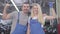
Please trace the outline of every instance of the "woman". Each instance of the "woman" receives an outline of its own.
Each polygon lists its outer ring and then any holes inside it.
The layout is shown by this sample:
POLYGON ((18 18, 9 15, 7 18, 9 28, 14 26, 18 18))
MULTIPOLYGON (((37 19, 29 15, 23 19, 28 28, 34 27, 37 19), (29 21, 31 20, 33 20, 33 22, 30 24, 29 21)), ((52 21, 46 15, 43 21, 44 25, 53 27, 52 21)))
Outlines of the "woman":
POLYGON ((43 31, 43 29, 41 25, 44 25, 44 22, 45 20, 44 19, 49 19, 49 20, 55 18, 55 17, 52 16, 48 16, 45 14, 42 15, 41 6, 39 4, 35 3, 33 5, 31 10, 31 17, 29 18, 29 21, 28 21, 28 32, 27 32, 29 34, 30 33, 30 34, 45 34, 45 32, 43 31), (43 19, 43 17, 45 18, 43 19), (29 30, 30 27, 30 30, 29 30), (45 15, 43 16, 43 15, 45 15), (45 16, 45 17, 44 16, 45 16))
POLYGON ((29 22, 30 20, 29 26, 30 24, 30 34, 45 34, 42 27, 41 26, 43 23, 44 25, 44 22, 42 14, 40 5, 35 3, 36 4, 33 4, 31 11, 31 16, 29 22))

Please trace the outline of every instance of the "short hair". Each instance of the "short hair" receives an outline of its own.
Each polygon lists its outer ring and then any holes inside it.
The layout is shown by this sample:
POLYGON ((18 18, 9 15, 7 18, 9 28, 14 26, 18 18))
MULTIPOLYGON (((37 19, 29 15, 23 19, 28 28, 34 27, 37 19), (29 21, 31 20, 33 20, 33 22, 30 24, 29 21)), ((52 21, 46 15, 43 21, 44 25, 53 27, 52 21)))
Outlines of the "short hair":
POLYGON ((29 2, 25 2, 22 4, 29 4, 29 2))
POLYGON ((25 4, 29 4, 29 6, 30 6, 29 2, 25 2, 21 5, 23 6, 25 4))

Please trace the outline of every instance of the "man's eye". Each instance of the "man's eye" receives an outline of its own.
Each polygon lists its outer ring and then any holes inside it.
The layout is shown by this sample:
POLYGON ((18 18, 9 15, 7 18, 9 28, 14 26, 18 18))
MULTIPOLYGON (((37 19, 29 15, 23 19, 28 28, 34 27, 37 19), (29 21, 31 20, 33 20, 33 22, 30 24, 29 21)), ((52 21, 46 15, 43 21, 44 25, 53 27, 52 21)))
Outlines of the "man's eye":
POLYGON ((25 7, 25 6, 24 5, 24 7, 25 7))
POLYGON ((29 7, 28 5, 27 7, 29 7))

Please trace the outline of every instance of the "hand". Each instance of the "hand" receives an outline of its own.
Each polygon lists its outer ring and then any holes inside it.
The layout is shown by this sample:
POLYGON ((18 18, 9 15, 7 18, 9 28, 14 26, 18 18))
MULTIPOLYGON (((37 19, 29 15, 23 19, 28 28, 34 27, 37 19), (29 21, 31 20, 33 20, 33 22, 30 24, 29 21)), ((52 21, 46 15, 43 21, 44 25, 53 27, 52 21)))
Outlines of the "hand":
POLYGON ((10 7, 9 6, 11 5, 7 3, 6 6, 10 7))
POLYGON ((7 3, 4 8, 5 11, 8 7, 9 9, 10 4, 7 3))

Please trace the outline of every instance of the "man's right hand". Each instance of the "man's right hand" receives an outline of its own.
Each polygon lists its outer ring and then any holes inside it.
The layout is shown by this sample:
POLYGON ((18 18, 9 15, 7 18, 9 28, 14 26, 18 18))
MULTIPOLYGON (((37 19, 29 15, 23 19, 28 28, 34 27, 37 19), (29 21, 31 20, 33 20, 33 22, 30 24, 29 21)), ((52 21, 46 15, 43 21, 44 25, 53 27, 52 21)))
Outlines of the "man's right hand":
POLYGON ((8 7, 9 9, 10 4, 7 3, 5 6, 5 11, 8 7))
POLYGON ((7 3, 6 6, 10 7, 9 6, 11 5, 7 3))
POLYGON ((9 17, 9 15, 8 15, 6 10, 9 8, 10 4, 6 4, 3 11, 3 15, 2 18, 4 19, 8 19, 9 17))

